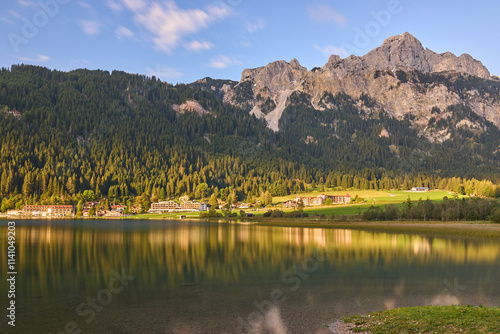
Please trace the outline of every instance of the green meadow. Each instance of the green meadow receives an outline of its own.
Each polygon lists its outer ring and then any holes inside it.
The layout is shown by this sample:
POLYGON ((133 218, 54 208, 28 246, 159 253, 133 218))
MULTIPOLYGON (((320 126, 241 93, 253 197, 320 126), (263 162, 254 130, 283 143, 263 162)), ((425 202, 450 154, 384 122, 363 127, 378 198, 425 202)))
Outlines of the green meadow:
MULTIPOLYGON (((433 190, 426 192, 416 192, 396 190, 392 191, 362 190, 351 190, 347 191, 333 191, 301 193, 300 197, 314 197, 323 193, 327 195, 344 195, 349 194, 353 200, 358 197, 355 203, 344 205, 335 205, 311 207, 304 208, 304 212, 311 214, 319 214, 340 216, 345 215, 355 215, 363 212, 372 206, 385 206, 390 204, 394 204, 402 207, 409 197, 413 201, 425 200, 429 199, 436 202, 441 202, 446 195, 449 198, 462 198, 466 197, 452 192, 437 190, 433 190)), ((273 197, 273 204, 276 209, 280 209, 282 203, 288 200, 295 199, 297 195, 290 195, 282 197, 273 197)), ((284 211, 289 211, 292 209, 281 209, 284 211)))
MULTIPOLYGON (((416 192, 396 190, 392 191, 362 190, 350 190, 346 191, 316 191, 305 193, 300 193, 300 197, 314 197, 323 193, 327 195, 344 195, 349 194, 354 202, 346 205, 335 205, 306 207, 302 210, 310 215, 321 215, 330 216, 333 214, 336 216, 349 216, 361 214, 372 206, 384 206, 392 204, 402 207, 409 197, 413 201, 425 200, 429 199, 435 202, 441 202, 446 195, 449 198, 462 198, 466 197, 452 192, 437 190, 433 190, 426 192, 416 192)), ((282 203, 286 201, 295 199, 297 195, 291 195, 280 197, 274 197, 272 206, 260 210, 249 209, 243 210, 248 213, 252 213, 257 217, 262 217, 266 211, 271 210, 293 211, 293 209, 282 208, 282 203)), ((199 212, 189 212, 187 213, 144 214, 134 216, 127 218, 146 219, 168 219, 177 219, 184 215, 188 219, 195 218, 199 218, 199 212)), ((239 208, 232 211, 239 213, 239 208)))

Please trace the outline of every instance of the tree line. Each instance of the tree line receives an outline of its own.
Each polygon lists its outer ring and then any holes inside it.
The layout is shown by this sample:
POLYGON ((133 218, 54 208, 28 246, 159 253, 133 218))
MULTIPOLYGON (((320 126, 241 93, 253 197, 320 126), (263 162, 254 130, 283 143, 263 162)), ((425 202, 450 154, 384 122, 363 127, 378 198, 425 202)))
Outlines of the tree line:
MULTIPOLYGON (((220 97, 200 88, 179 84, 174 86, 149 77, 118 72, 78 70, 69 73, 34 66, 17 65, 0 70, 0 211, 19 208, 27 204, 74 204, 88 200, 91 191, 94 199, 106 198, 110 202, 134 205, 147 209, 151 202, 178 197, 184 193, 198 199, 207 199, 212 196, 225 201, 253 201, 266 198, 266 194, 280 196, 323 188, 350 189, 408 189, 414 186, 426 186, 482 196, 499 196, 497 165, 496 157, 484 157, 480 169, 475 159, 463 158, 440 162, 439 166, 449 164, 449 170, 436 171, 423 152, 429 143, 422 144, 405 122, 382 116, 375 121, 360 116, 354 102, 343 96, 325 96, 336 101, 337 108, 323 113, 304 109, 296 96, 284 114, 282 131, 276 133, 268 129, 265 122, 236 107, 223 103, 220 97), (208 112, 200 116, 193 112, 179 113, 172 107, 196 99, 208 112), (301 135, 313 130, 319 144, 306 144, 300 140, 301 135), (381 123, 397 137, 388 139, 378 137, 381 123), (328 131, 308 120, 331 123, 328 131), (19 110, 21 118, 9 114, 8 110, 19 110), (391 152, 391 144, 399 147, 399 153, 391 152), (338 135, 332 140, 332 130, 338 135)), ((481 157, 482 147, 497 145, 496 141, 486 134, 473 154, 466 149, 438 148, 443 151, 461 152, 460 157, 467 155, 481 157)))

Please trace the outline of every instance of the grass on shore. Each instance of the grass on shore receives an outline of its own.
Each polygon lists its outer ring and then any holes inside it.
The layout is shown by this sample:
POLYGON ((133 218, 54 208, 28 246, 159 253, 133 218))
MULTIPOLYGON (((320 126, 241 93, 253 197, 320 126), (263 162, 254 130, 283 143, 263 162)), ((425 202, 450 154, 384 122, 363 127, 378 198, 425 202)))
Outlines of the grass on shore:
POLYGON ((424 307, 414 307, 394 309, 381 312, 372 313, 367 316, 354 316, 344 318, 344 321, 354 325, 353 332, 369 332, 374 334, 383 333, 391 334, 410 333, 500 333, 500 307, 494 307, 452 306, 440 307, 426 306, 424 307))
MULTIPOLYGON (((351 190, 347 191, 325 191, 324 193, 330 195, 345 195, 348 191, 354 200, 356 195, 364 199, 362 202, 345 205, 336 205, 324 206, 306 207, 302 210, 310 215, 319 215, 332 216, 333 213, 336 217, 345 216, 353 216, 361 214, 372 206, 376 206, 383 207, 389 204, 396 204, 401 210, 408 197, 413 201, 418 201, 421 197, 424 201, 428 198, 434 202, 438 202, 442 201, 444 196, 452 197, 455 195, 448 191, 434 190, 427 192, 415 192, 395 190, 391 191, 365 190, 351 190)), ((199 218, 199 213, 195 212, 178 212, 174 213, 154 214, 142 214, 126 218, 135 219, 179 219, 181 215, 185 215, 187 219, 194 218, 199 218)), ((255 211, 251 209, 244 209, 245 212, 254 214, 256 218, 261 218, 266 211, 271 210, 281 210, 287 212, 293 211, 293 209, 282 208, 281 203, 290 199, 295 199, 296 195, 290 195, 286 196, 273 198, 273 206, 255 211)), ((323 192, 315 191, 308 193, 300 193, 301 196, 315 197, 323 192)), ((459 199, 466 196, 456 195, 459 199)), ((237 209, 232 211, 238 213, 241 210, 237 209)), ((221 209, 216 211, 222 213, 221 209)))
MULTIPOLYGON (((420 197, 424 200, 428 199, 435 201, 442 201, 444 196, 453 197, 456 193, 440 190, 433 190, 426 192, 415 192, 399 190, 349 190, 347 191, 325 191, 324 194, 331 195, 346 195, 348 192, 352 199, 353 199, 357 196, 364 199, 366 204, 372 204, 383 203, 387 204, 396 203, 400 203, 406 201, 409 195, 412 201, 417 201, 420 197)), ((296 194, 279 197, 273 197, 273 203, 281 203, 288 200, 292 200, 296 198, 296 194)), ((300 196, 305 197, 316 197, 324 192, 314 191, 307 193, 300 193, 300 196)), ((460 198, 467 197, 460 195, 456 195, 460 198)))

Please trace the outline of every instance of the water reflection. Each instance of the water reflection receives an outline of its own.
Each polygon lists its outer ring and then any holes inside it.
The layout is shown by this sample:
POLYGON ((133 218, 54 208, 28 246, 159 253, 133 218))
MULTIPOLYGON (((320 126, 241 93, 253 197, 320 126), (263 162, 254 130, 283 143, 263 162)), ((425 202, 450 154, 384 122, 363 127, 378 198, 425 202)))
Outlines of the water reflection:
MULTIPOLYGON (((413 304, 453 304, 479 301, 483 304, 500 303, 500 293, 496 283, 500 273, 500 243, 489 240, 467 240, 425 237, 417 235, 380 233, 342 229, 261 227, 253 225, 213 224, 186 222, 117 221, 67 222, 29 221, 17 223, 17 234, 19 285, 19 302, 23 304, 21 330, 30 331, 34 325, 52 330, 64 327, 65 322, 75 317, 75 307, 89 296, 94 296, 109 281, 112 271, 123 268, 136 277, 130 287, 106 308, 107 317, 96 320, 101 326, 109 324, 110 318, 116 317, 124 328, 135 328, 132 333, 150 332, 151 328, 139 331, 134 316, 146 317, 169 333, 189 333, 203 330, 202 321, 213 323, 210 332, 220 332, 224 326, 236 326, 238 317, 245 318, 254 311, 253 301, 267 299, 273 289, 279 288, 287 295, 284 304, 268 309, 253 330, 288 334, 293 324, 302 321, 321 326, 323 321, 351 313, 361 313, 413 304), (283 280, 283 274, 319 255, 327 258, 300 277, 300 289, 292 290, 292 284, 283 280), (467 290, 454 289, 446 285, 446 281, 453 283, 456 276, 467 290), (308 318, 301 318, 298 314, 306 314, 308 318)), ((6 268, 6 247, 0 248, 0 266, 6 268)), ((95 333, 106 332, 94 325, 85 331, 95 333)))

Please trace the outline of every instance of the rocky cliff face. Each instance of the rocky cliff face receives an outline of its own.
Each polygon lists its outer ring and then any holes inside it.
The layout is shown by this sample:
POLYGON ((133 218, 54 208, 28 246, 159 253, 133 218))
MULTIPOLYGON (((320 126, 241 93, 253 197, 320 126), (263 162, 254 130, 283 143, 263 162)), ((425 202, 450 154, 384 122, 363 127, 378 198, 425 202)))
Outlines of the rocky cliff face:
MULTIPOLYGON (((435 116, 431 111, 434 107, 444 111, 450 106, 460 104, 468 106, 478 115, 500 127, 500 97, 468 87, 456 89, 454 83, 464 78, 475 78, 500 85, 498 78, 491 76, 487 68, 466 53, 458 57, 450 53, 438 54, 423 47, 419 40, 408 33, 401 35, 390 37, 379 47, 361 57, 353 56, 343 59, 336 55, 332 55, 324 66, 308 71, 295 59, 288 63, 284 61, 277 61, 260 68, 243 70, 240 82, 228 91, 224 97, 225 101, 242 107, 258 117, 266 119, 270 128, 278 132, 280 118, 287 105, 288 98, 295 92, 305 93, 313 107, 319 111, 333 106, 324 105, 321 100, 325 93, 337 94, 344 93, 356 100, 363 96, 375 101, 370 107, 359 105, 369 113, 382 109, 395 118, 402 118, 411 113, 414 117, 414 125, 429 137, 434 136, 425 128, 430 119, 435 116)), ((440 117, 446 117, 445 111, 440 117)))

